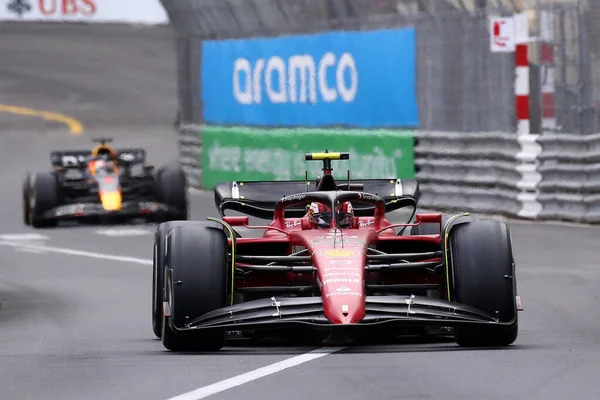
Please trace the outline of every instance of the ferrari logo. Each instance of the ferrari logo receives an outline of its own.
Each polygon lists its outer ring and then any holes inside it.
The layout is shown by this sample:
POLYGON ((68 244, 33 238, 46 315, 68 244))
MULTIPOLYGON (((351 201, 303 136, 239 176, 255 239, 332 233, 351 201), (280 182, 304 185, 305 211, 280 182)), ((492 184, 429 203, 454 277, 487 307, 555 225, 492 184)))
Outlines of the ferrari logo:
POLYGON ((345 258, 357 256, 359 254, 358 252, 354 250, 342 249, 334 249, 330 250, 327 250, 321 253, 323 255, 327 257, 336 258, 345 258))

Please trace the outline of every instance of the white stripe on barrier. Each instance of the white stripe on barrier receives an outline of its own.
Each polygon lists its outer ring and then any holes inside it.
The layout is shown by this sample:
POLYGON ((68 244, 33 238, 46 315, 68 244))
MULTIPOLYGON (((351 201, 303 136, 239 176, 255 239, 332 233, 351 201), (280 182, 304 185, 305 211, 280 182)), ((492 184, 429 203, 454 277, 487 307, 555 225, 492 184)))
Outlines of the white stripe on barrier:
POLYGON ((516 169, 522 175, 516 186, 521 190, 517 198, 521 203, 521 209, 517 215, 525 218, 536 218, 542 210, 542 206, 538 199, 538 195, 537 188, 542 179, 541 175, 538 171, 539 162, 538 157, 542 150, 541 146, 537 142, 537 135, 519 135, 518 141, 521 146, 521 151, 516 154, 516 158, 520 163, 516 169))

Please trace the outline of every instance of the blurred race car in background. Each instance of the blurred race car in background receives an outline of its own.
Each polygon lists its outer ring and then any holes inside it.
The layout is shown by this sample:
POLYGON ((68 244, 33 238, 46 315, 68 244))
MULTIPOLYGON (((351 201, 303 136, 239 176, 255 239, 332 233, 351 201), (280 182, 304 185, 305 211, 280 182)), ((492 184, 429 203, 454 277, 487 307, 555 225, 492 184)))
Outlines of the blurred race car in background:
POLYGON ((150 222, 162 222, 172 220, 184 220, 188 218, 188 209, 187 186, 185 175, 179 164, 164 166, 155 171, 154 166, 146 164, 146 151, 141 148, 126 148, 114 149, 106 144, 113 140, 109 138, 97 138, 93 141, 100 143, 91 150, 68 150, 51 152, 50 158, 53 169, 48 172, 28 173, 23 182, 22 191, 23 216, 25 224, 38 228, 55 226, 61 221, 73 220, 90 222, 119 222, 135 218, 142 218, 150 222))
POLYGON ((463 346, 505 346, 515 342, 518 332, 518 312, 522 309, 516 286, 515 266, 510 231, 503 222, 475 218, 466 213, 449 216, 416 213, 419 191, 418 181, 391 178, 355 180, 336 181, 332 175, 331 160, 349 159, 349 153, 306 153, 305 160, 322 160, 324 173, 316 182, 302 181, 224 182, 215 187, 215 203, 222 219, 209 218, 205 221, 172 221, 160 224, 155 234, 152 298, 152 329, 167 349, 174 351, 209 351, 221 349, 232 332, 251 338, 286 338, 296 342, 316 345, 326 339, 378 343, 384 338, 408 333, 453 335, 456 342, 463 346), (249 216, 270 220, 265 226, 249 226, 249 216), (241 235, 252 229, 264 230, 260 238, 241 235), (246 216, 225 216, 225 210, 241 212, 246 216))

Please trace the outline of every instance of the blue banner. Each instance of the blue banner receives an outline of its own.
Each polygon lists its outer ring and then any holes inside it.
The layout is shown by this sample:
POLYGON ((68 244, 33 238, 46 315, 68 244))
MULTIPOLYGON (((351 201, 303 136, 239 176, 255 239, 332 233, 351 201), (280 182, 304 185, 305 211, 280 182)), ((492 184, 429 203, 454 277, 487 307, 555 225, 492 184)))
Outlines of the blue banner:
POLYGON ((418 127, 418 108, 416 98, 416 57, 414 28, 357 32, 333 32, 324 34, 252 39, 203 42, 201 71, 204 118, 206 123, 266 126, 302 126, 309 127, 339 125, 367 128, 396 127, 418 127))

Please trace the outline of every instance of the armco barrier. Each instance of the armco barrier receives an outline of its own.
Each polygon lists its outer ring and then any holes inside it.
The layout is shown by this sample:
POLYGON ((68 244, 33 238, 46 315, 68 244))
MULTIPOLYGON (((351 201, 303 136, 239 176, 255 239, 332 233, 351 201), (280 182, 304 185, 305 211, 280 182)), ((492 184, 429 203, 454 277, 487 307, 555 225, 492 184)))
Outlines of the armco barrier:
POLYGON ((579 222, 596 223, 600 222, 600 134, 596 134, 583 136, 558 134, 545 134, 540 137, 539 142, 543 150, 539 157, 540 163, 539 171, 543 179, 538 186, 539 192, 539 200, 543 207, 542 211, 539 215, 540 219, 566 220, 579 222))
POLYGON ((537 200, 536 188, 541 178, 537 170, 537 157, 541 149, 536 143, 536 136, 530 135, 520 137, 515 134, 499 133, 417 132, 418 144, 415 150, 415 162, 418 169, 417 178, 420 182, 422 195, 420 203, 422 207, 447 210, 456 210, 500 214, 525 218, 535 218, 541 210, 541 206, 537 200))
POLYGON ((428 208, 480 212, 535 219, 542 211, 536 190, 542 177, 538 172, 538 159, 541 149, 534 134, 519 138, 516 134, 497 133, 416 132, 417 142, 412 157, 412 134, 389 131, 379 131, 379 135, 358 131, 294 130, 257 130, 246 128, 235 128, 184 126, 181 130, 181 160, 188 174, 191 186, 211 188, 220 181, 235 180, 284 179, 303 179, 306 167, 313 176, 319 173, 319 165, 307 165, 303 159, 303 152, 321 150, 326 147, 338 151, 351 151, 351 160, 348 165, 340 165, 337 169, 343 175, 349 166, 354 178, 379 178, 384 177, 413 178, 411 171, 418 170, 415 177, 421 182, 421 207, 428 208), (405 158, 402 163, 391 159, 398 148, 405 158))
POLYGON ((192 125, 182 125, 179 129, 179 156, 180 162, 186 174, 190 186, 196 188, 203 188, 202 183, 202 167, 201 162, 203 155, 202 137, 200 127, 192 125))

